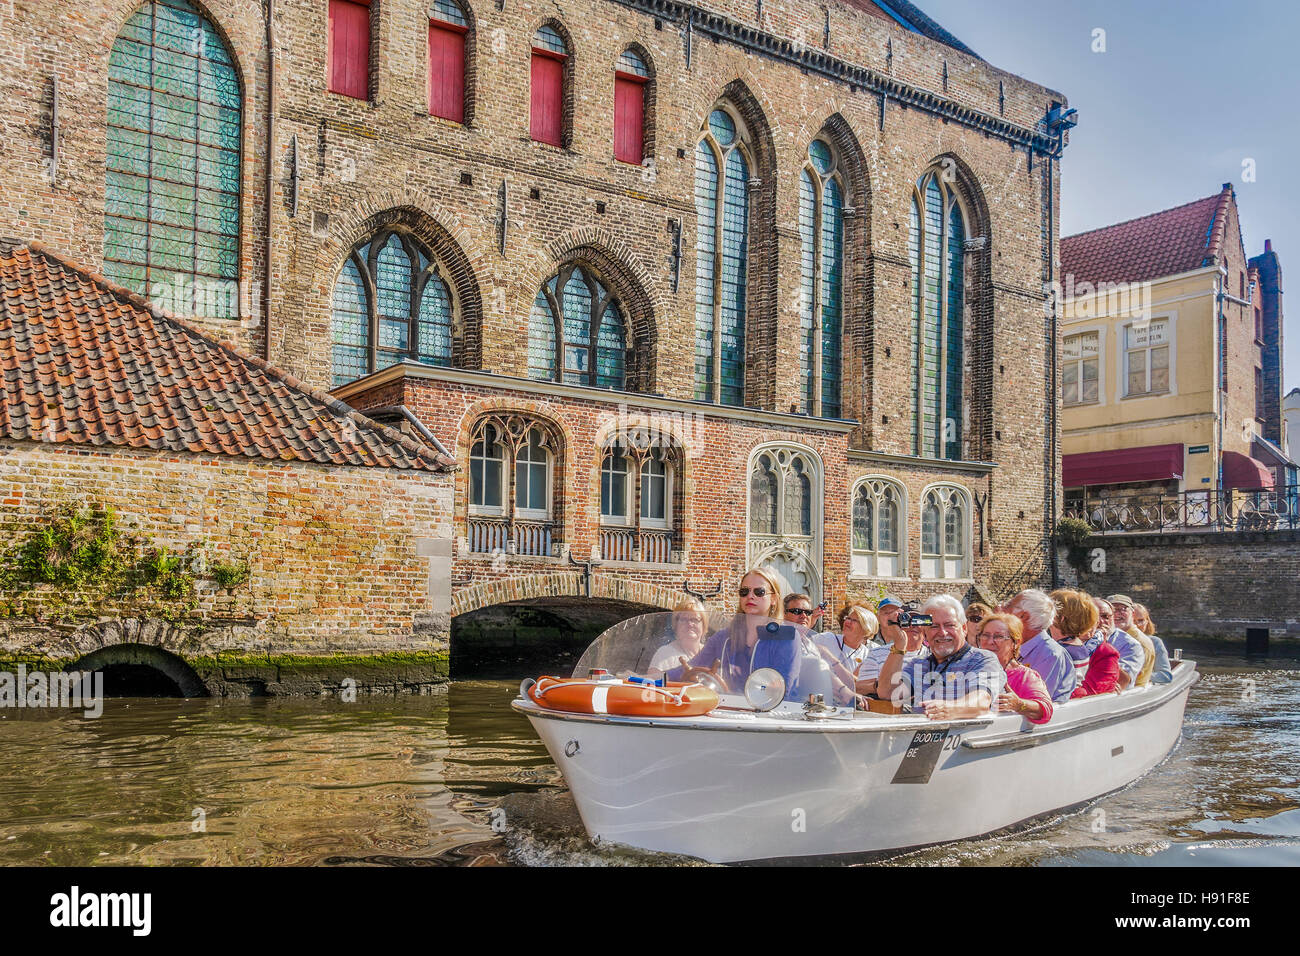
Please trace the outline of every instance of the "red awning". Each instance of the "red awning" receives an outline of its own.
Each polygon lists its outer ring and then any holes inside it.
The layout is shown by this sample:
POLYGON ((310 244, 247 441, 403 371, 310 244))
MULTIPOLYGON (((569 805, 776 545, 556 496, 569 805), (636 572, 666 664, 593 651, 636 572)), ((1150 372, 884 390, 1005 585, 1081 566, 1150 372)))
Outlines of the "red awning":
POLYGON ((1237 452, 1225 451, 1222 456, 1223 479, 1224 489, 1270 489, 1274 487, 1274 476, 1266 465, 1251 457, 1237 452))
POLYGON ((1063 486, 1068 488, 1119 483, 1160 481, 1183 478, 1184 444, 1170 444, 1063 455, 1063 486))

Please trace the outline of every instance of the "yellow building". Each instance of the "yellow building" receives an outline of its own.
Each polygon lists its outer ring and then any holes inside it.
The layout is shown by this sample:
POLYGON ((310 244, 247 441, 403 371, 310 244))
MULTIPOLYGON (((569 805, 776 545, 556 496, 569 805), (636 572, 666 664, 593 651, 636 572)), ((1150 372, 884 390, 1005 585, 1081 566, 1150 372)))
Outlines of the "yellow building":
POLYGON ((1269 244, 1261 256, 1248 260, 1242 242, 1234 190, 1226 183, 1218 194, 1179 207, 1061 240, 1061 377, 1063 473, 1067 510, 1084 498, 1154 492, 1168 494, 1223 489, 1269 488, 1287 482, 1292 464, 1281 451, 1280 268, 1269 244))

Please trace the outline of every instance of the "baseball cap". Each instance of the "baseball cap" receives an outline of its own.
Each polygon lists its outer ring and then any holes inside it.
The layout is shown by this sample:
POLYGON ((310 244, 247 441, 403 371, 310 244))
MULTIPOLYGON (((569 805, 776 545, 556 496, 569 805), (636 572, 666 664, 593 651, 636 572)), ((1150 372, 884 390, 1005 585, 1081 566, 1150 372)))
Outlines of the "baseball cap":
POLYGON ((877 612, 887 607, 892 606, 902 607, 903 603, 898 597, 892 594, 886 594, 877 602, 877 612))
POLYGON ((1133 609, 1135 602, 1129 597, 1122 594, 1115 594, 1106 599, 1114 606, 1126 606, 1133 609))

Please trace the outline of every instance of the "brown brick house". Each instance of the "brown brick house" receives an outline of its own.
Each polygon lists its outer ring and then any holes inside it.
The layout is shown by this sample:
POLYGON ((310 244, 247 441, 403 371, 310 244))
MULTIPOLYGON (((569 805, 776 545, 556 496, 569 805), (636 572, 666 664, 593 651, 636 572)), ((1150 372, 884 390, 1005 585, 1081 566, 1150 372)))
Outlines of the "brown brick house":
POLYGON ((669 606, 684 584, 707 591, 761 560, 818 597, 1006 588, 1045 575, 1059 483, 1053 321, 1045 316, 1044 286, 1054 275, 1059 134, 1043 122, 1061 95, 991 66, 908 2, 722 3, 708 9, 669 0, 355 2, 126 0, 70 10, 49 0, 20 0, 0 31, 13 53, 0 59, 10 183, 0 202, 0 234, 44 241, 383 421, 441 443, 456 463, 451 594, 457 616, 518 599, 578 606, 590 596, 631 606, 669 606))

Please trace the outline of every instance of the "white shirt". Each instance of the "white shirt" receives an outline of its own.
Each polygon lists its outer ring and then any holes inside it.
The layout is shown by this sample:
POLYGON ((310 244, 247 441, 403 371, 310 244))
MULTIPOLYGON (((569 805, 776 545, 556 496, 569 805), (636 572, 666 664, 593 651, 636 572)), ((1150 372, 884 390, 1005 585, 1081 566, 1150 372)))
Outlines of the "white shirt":
POLYGON ((661 673, 677 667, 681 664, 680 658, 684 658, 688 663, 694 655, 690 653, 675 641, 661 647, 655 652, 647 669, 661 673))
POLYGON ((864 641, 856 648, 849 647, 841 637, 832 632, 828 631, 814 635, 813 640, 821 647, 829 651, 833 659, 843 665, 860 679, 862 678, 861 669, 868 657, 873 645, 868 641, 864 641))

